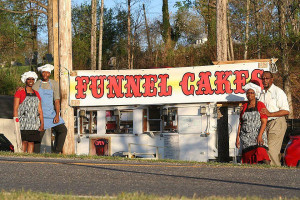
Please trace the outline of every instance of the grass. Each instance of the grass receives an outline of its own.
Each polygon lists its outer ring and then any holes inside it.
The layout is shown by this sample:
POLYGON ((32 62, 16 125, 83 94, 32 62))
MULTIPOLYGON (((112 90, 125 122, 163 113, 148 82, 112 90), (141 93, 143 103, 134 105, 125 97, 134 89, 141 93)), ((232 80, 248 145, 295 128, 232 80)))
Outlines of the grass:
POLYGON ((177 160, 165 159, 153 160, 137 158, 131 158, 131 159, 123 157, 103 156, 80 155, 74 155, 76 154, 68 155, 61 154, 47 153, 38 154, 18 153, 6 152, 0 151, 0 156, 11 157, 18 157, 39 158, 49 158, 64 159, 85 160, 96 160, 117 161, 127 161, 145 163, 158 163, 185 165, 197 165, 201 166, 222 167, 232 167, 253 168, 270 168, 275 169, 273 168, 284 169, 299 169, 300 171, 300 168, 294 168, 283 166, 280 167, 276 166, 272 166, 263 164, 255 165, 246 164, 232 163, 209 162, 207 162, 187 161, 177 160))
MULTIPOLYGON (((84 200, 82 199, 101 200, 113 199, 120 200, 175 200, 179 199, 184 200, 191 200, 189 199, 198 200, 253 200, 260 200, 264 198, 254 196, 250 197, 222 197, 218 196, 202 197, 197 197, 189 198, 182 196, 163 196, 151 195, 140 193, 122 193, 117 195, 111 196, 107 195, 103 196, 80 196, 68 195, 52 194, 39 192, 25 191, 9 191, 11 192, 2 191, 0 194, 0 199, 11 200, 24 200, 28 199, 33 200, 39 200, 41 199, 46 200, 50 200, 54 199, 59 200, 84 200)), ((279 197, 277 198, 272 198, 272 200, 280 200, 287 199, 279 197)), ((295 199, 295 200, 300 198, 288 198, 292 200, 295 199)))

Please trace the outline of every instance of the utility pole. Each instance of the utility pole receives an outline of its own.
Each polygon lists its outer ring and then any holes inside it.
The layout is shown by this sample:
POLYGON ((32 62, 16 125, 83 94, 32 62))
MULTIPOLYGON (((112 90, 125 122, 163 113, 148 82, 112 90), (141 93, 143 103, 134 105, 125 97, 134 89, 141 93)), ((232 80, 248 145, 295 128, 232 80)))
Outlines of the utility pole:
POLYGON ((69 106, 69 72, 72 71, 72 44, 71 21, 71 0, 59 0, 59 52, 60 76, 61 103, 61 115, 65 122, 66 128, 67 126, 68 131, 63 149, 63 154, 74 154, 75 150, 74 133, 74 115, 73 108, 69 106))
MULTIPOLYGON (((228 49, 227 41, 228 37, 227 32, 227 0, 217 0, 217 12, 216 10, 217 24, 216 30, 217 36, 217 61, 227 61, 227 47, 228 49)), ((224 105, 220 107, 219 106, 218 111, 217 129, 218 135, 218 161, 221 162, 228 162, 229 160, 229 147, 228 124, 228 106, 224 105)))
POLYGON ((101 0, 100 17, 100 23, 99 38, 99 50, 98 69, 101 70, 102 68, 102 49, 103 33, 103 20, 104 12, 103 14, 104 10, 104 0, 101 0))
POLYGON ((91 1, 92 7, 92 14, 91 31, 91 70, 96 70, 96 62, 97 54, 96 56, 97 48, 96 41, 97 23, 97 18, 96 20, 97 12, 97 0, 93 0, 91 1))
POLYGON ((58 0, 52 0, 53 6, 53 38, 54 43, 53 46, 53 50, 54 68, 54 80, 56 80, 59 84, 59 57, 58 50, 59 46, 58 41, 58 0))

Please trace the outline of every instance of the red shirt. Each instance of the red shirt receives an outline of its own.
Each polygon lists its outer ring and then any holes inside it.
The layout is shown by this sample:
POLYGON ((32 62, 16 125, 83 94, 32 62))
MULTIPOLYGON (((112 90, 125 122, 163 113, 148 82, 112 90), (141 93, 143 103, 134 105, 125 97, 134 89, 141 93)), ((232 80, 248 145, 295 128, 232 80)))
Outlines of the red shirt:
MULTIPOLYGON (((261 114, 261 110, 262 108, 266 108, 265 104, 260 101, 257 101, 257 109, 260 114, 260 118, 266 118, 266 119, 268 118, 267 115, 263 114, 261 114)), ((244 103, 242 107, 241 113, 240 114, 240 118, 242 117, 246 109, 247 109, 248 103, 244 103)))
MULTIPOLYGON (((15 93, 14 97, 16 98, 20 98, 20 104, 24 101, 26 97, 26 93, 25 90, 19 90, 15 93)), ((36 95, 39 99, 41 102, 41 98, 38 92, 34 90, 34 91, 36 95)))

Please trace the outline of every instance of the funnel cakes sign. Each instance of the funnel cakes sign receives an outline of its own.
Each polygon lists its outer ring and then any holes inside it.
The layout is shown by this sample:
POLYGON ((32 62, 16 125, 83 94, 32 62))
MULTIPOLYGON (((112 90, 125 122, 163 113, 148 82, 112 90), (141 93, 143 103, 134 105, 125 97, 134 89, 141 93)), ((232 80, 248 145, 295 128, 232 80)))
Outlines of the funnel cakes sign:
POLYGON ((190 103, 211 102, 241 101, 245 100, 245 93, 242 87, 251 80, 255 80, 261 84, 260 77, 263 71, 269 69, 269 64, 261 65, 258 63, 243 63, 241 64, 234 64, 190 67, 151 69, 127 70, 104 70, 98 71, 86 70, 74 71, 70 77, 70 98, 71 106, 97 106, 120 105, 136 105, 159 104, 190 103))

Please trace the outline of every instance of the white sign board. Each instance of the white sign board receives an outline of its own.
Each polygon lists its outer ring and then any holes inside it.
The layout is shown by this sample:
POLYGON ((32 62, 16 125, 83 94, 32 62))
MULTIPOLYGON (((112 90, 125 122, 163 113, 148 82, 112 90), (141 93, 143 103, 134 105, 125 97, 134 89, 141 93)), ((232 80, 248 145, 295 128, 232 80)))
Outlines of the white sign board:
POLYGON ((260 75, 265 71, 269 69, 269 63, 243 63, 241 64, 234 64, 190 67, 170 68, 152 69, 128 70, 100 70, 96 71, 88 70, 71 72, 70 81, 70 100, 71 106, 96 106, 119 105, 136 105, 159 104, 189 103, 210 102, 243 101, 246 98, 242 87, 251 80, 255 80, 261 85, 260 75))

